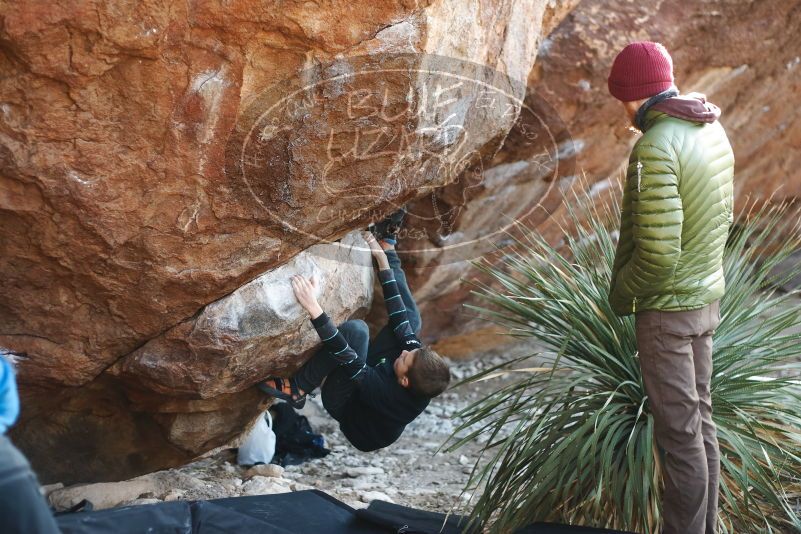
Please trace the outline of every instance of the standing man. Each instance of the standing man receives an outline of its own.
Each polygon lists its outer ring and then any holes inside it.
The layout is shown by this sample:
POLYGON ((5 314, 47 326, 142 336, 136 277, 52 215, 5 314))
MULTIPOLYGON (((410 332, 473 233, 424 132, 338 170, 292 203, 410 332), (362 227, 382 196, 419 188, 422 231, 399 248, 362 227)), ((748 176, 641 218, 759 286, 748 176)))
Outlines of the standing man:
POLYGON ((653 416, 657 443, 664 451, 664 488, 662 512, 665 534, 712 534, 716 531, 719 478, 719 448, 712 416, 710 385, 712 370, 712 336, 720 321, 719 302, 725 291, 722 257, 732 219, 734 158, 728 138, 719 122, 720 110, 699 94, 679 95, 674 83, 672 59, 661 43, 636 42, 625 47, 615 58, 608 81, 609 93, 622 102, 634 126, 643 133, 631 152, 623 197, 620 236, 613 269, 609 301, 617 315, 635 314, 636 337, 643 380, 653 416))

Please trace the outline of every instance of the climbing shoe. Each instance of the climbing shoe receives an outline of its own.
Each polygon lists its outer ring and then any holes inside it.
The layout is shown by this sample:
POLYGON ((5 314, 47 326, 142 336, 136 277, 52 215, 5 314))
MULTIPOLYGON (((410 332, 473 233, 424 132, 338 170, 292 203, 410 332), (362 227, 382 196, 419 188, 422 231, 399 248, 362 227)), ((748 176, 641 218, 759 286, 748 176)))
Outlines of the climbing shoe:
POLYGON ((381 221, 370 225, 367 229, 380 241, 382 240, 393 245, 397 244, 397 235, 400 230, 407 211, 404 206, 381 221))
POLYGON ((295 379, 289 378, 271 377, 257 384, 259 390, 268 395, 285 401, 291 405, 294 409, 301 409, 305 405, 307 394, 301 393, 299 388, 295 379))

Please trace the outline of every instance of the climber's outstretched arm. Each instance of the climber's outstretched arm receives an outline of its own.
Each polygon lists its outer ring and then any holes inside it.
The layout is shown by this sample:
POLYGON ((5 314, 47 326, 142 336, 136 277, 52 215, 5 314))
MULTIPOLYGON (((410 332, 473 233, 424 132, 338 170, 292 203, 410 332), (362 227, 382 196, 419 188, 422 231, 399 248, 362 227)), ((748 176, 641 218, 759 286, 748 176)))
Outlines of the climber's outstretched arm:
MULTIPOLYGON (((378 266, 378 274, 381 285, 390 326, 395 337, 401 342, 402 346, 411 350, 420 346, 414 331, 419 328, 420 323, 419 314, 403 278, 407 298, 403 298, 398 283, 398 277, 404 277, 398 262, 397 271, 392 269, 386 252, 371 233, 365 232, 364 237, 371 249, 372 254, 378 266), (414 315, 411 318, 409 314, 410 308, 414 315), (407 299, 411 306, 406 304, 407 299)), ((394 260, 398 261, 396 255, 394 260)))
POLYGON ((369 232, 363 232, 363 236, 369 247, 370 247, 371 253, 376 262, 379 271, 390 269, 389 261, 385 252, 374 236, 369 232))
POLYGON ((302 276, 296 275, 290 279, 293 291, 300 305, 306 310, 310 317, 313 325, 323 343, 337 362, 343 365, 351 364, 357 361, 358 356, 331 320, 324 312, 319 304, 315 295, 318 285, 317 279, 313 276, 308 280, 302 276))

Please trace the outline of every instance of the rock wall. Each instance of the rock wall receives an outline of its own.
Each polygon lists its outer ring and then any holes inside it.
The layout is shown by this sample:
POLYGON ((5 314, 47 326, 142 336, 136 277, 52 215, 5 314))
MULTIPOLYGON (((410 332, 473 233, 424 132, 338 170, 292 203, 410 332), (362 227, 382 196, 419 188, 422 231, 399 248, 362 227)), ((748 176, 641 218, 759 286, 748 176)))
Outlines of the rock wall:
POLYGON ((294 274, 320 279, 319 301, 337 322, 364 315, 371 302, 374 272, 366 244, 358 233, 350 233, 337 244, 319 244, 305 250, 285 264, 262 275, 202 309, 196 315, 152 339, 110 367, 96 379, 80 387, 53 389, 25 383, 22 390, 25 415, 15 430, 14 439, 28 454, 31 461, 47 478, 69 483, 93 478, 112 480, 151 470, 156 466, 177 465, 231 440, 247 428, 256 415, 266 408, 268 399, 251 385, 272 373, 291 373, 315 351, 317 335, 293 296, 288 278, 294 274))
MULTIPOLYGON (((263 375, 301 364, 314 336, 302 330, 297 309, 275 308, 286 297, 285 274, 309 268, 313 260, 291 260, 316 243, 331 243, 416 196, 456 181, 462 169, 487 150, 495 150, 516 119, 515 103, 525 95, 524 81, 533 67, 545 27, 553 27, 576 2, 571 0, 499 0, 478 4, 456 0, 329 3, 282 2, 279 8, 250 0, 176 2, 34 1, 0 6, 0 294, 0 345, 18 354, 24 409, 14 436, 45 480, 86 481, 126 477, 184 461, 235 436, 263 404, 250 386, 263 375), (454 73, 498 88, 508 112, 478 107, 480 85, 452 83, 454 73)), ((364 276, 343 272, 332 277, 327 296, 339 321, 363 308, 370 299, 364 276)))
POLYGON ((373 283, 373 268, 368 246, 356 232, 348 235, 336 244, 313 246, 283 265, 264 274, 219 300, 207 305, 196 316, 173 327, 115 363, 107 372, 129 384, 139 383, 143 387, 164 395, 179 397, 207 399, 236 392, 253 383, 253 377, 264 377, 271 373, 286 374, 297 368, 299 358, 308 348, 317 345, 318 336, 308 323, 306 315, 300 311, 290 285, 290 276, 299 274, 307 278, 314 276, 319 282, 318 299, 322 307, 341 320, 358 314, 369 308, 373 283))

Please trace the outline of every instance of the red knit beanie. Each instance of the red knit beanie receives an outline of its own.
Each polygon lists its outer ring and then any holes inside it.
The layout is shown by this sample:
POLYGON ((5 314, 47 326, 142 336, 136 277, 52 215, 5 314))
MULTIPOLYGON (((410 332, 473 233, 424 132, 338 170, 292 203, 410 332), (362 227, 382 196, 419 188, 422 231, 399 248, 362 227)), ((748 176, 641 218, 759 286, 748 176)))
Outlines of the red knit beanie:
POLYGON ((672 86, 674 82, 672 58, 662 44, 646 41, 630 43, 615 57, 608 80, 609 92, 616 98, 624 102, 633 101, 648 98, 668 89, 672 86))

